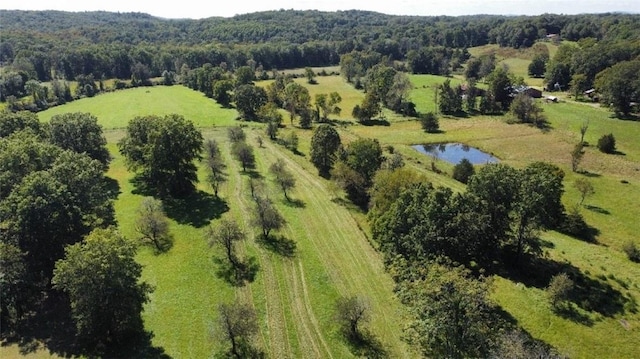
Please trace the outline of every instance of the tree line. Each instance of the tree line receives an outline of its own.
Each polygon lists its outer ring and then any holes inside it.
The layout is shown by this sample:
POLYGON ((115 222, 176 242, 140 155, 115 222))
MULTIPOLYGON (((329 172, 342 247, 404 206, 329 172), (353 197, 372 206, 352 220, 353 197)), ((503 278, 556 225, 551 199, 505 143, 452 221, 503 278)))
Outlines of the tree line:
MULTIPOLYGON (((592 38, 598 41, 620 39, 637 40, 640 36, 635 24, 639 16, 626 14, 520 16, 516 17, 483 15, 454 17, 395 16, 363 11, 328 12, 283 10, 241 15, 230 18, 213 18, 198 20, 167 20, 136 13, 122 14, 103 12, 71 13, 51 11, 19 11, 1 10, 3 41, 0 47, 0 63, 13 65, 16 71, 25 71, 30 79, 41 81, 56 79, 74 80, 79 75, 110 78, 130 79, 134 65, 146 66, 153 78, 161 75, 164 71, 179 72, 183 64, 195 69, 209 62, 216 65, 224 62, 232 67, 244 66, 250 59, 268 70, 337 64, 341 55, 354 51, 374 51, 393 60, 406 60, 411 52, 421 52, 424 47, 460 49, 493 43, 516 48, 531 46, 547 34, 559 34, 570 41, 592 38)), ((424 68, 424 64, 416 65, 416 69, 424 68)))
POLYGON ((2 295, 0 310, 3 338, 19 337, 31 320, 38 320, 54 307, 66 306, 75 325, 77 337, 89 350, 101 350, 108 346, 119 345, 143 337, 144 330, 140 312, 152 289, 148 284, 139 281, 142 268, 134 259, 137 246, 117 233, 113 206, 118 190, 105 175, 110 159, 105 139, 95 117, 87 113, 70 113, 54 116, 49 123, 44 124, 32 113, 3 111, 0 115, 0 221, 0 258, 2 295))

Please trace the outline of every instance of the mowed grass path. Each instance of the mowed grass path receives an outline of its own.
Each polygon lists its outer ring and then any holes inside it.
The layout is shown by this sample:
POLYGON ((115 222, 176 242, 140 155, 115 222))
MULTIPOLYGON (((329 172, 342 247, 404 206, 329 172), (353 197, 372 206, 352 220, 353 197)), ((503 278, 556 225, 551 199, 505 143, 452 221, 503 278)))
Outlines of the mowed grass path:
MULTIPOLYGON (((296 252, 292 258, 275 253, 256 241, 257 230, 250 230, 254 237, 245 244, 245 253, 257 256, 261 267, 258 281, 240 290, 242 300, 251 301, 265 317, 262 336, 264 345, 270 357, 339 358, 351 355, 339 334, 333 315, 333 306, 338 296, 359 295, 370 301, 372 308, 371 331, 381 342, 392 357, 407 357, 406 349, 399 339, 401 319, 400 306, 391 296, 392 282, 384 272, 380 257, 370 245, 346 208, 335 202, 325 180, 310 172, 304 159, 266 140, 263 148, 254 147, 257 157, 257 172, 261 176, 265 191, 288 221, 285 228, 275 235, 296 242, 296 252), (271 181, 268 168, 277 158, 282 158, 296 179, 296 187, 290 194, 291 202, 285 200, 283 193, 271 181)), ((234 217, 247 226, 252 216, 253 205, 248 186, 248 175, 227 155, 230 166, 232 197, 230 202, 241 204, 231 211, 234 217)), ((255 143, 256 136, 263 136, 262 130, 248 130, 248 142, 255 143)), ((222 143, 226 143, 226 133, 213 133, 222 143)))

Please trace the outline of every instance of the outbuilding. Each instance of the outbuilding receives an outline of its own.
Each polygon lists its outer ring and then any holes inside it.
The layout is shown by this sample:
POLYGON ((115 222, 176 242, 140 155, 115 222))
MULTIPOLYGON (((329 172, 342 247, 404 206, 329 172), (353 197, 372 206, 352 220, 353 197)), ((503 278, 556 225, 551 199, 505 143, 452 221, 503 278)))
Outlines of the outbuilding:
POLYGON ((515 94, 524 93, 533 98, 541 98, 542 96, 542 91, 532 87, 528 86, 518 86, 513 88, 513 91, 515 94))

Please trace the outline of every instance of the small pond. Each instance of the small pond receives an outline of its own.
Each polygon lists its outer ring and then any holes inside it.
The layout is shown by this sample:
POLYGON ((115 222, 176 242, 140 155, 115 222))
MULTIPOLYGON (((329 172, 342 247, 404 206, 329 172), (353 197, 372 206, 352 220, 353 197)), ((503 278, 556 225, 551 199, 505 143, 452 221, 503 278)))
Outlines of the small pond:
POLYGON ((443 143, 439 144, 412 145, 412 147, 422 153, 439 159, 444 160, 453 164, 458 164, 464 157, 473 164, 479 164, 496 163, 500 161, 496 157, 464 144, 458 143, 443 143))

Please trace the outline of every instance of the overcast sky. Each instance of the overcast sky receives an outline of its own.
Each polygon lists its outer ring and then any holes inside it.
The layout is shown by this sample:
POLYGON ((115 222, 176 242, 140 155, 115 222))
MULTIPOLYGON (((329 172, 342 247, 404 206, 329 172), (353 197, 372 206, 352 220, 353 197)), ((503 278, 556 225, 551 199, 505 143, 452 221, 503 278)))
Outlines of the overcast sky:
POLYGON ((299 10, 312 9, 327 11, 348 10, 353 9, 368 10, 397 15, 449 15, 453 16, 478 14, 537 15, 545 13, 568 14, 615 12, 623 12, 640 13, 640 0, 432 0, 264 0, 259 1, 231 0, 108 0, 104 1, 88 0, 20 0, 18 1, 3 1, 0 9, 39 10, 88 11, 101 10, 116 12, 141 12, 164 18, 191 18, 196 19, 217 16, 229 17, 234 15, 266 10, 293 9, 299 10))

